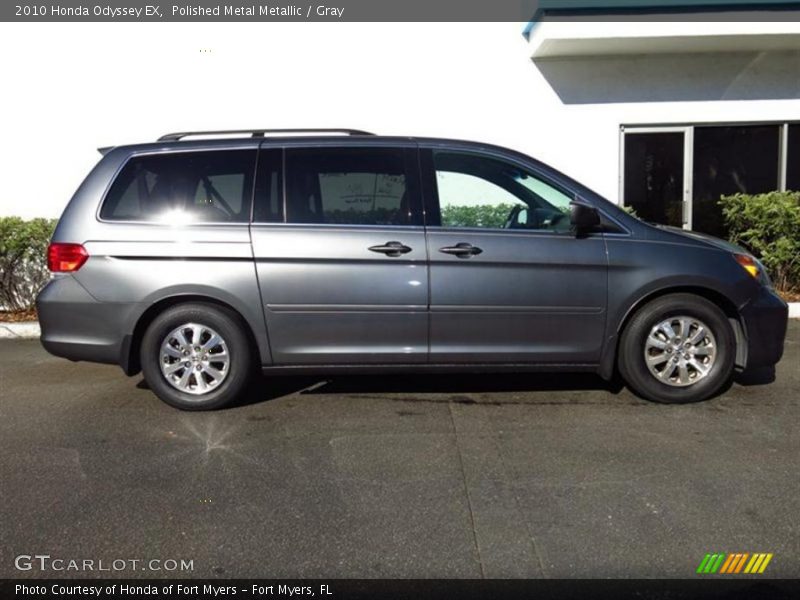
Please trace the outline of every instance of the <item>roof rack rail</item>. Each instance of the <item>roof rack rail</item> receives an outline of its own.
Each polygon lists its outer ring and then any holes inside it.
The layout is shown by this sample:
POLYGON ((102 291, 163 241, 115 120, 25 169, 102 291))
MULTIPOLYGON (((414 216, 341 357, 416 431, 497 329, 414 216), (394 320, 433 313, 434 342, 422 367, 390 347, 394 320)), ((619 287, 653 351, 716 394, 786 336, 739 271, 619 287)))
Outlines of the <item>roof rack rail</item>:
POLYGON ((232 130, 198 131, 170 133, 162 136, 157 141, 178 141, 186 137, 205 135, 218 135, 247 134, 251 137, 256 138, 265 137, 272 134, 291 134, 295 133, 304 134, 312 134, 316 133, 327 134, 340 134, 354 136, 374 136, 375 134, 361 130, 351 129, 247 129, 243 130, 232 130))

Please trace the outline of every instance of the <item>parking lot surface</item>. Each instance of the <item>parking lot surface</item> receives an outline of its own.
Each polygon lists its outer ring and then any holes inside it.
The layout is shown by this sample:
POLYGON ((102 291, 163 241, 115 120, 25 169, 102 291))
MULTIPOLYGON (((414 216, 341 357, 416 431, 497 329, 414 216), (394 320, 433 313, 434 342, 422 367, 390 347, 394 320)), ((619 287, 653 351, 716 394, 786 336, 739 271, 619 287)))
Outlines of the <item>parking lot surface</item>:
POLYGON ((648 403, 595 377, 583 375, 485 375, 344 377, 266 380, 241 406, 214 413, 183 413, 160 403, 138 376, 127 379, 117 367, 68 362, 49 356, 36 341, 0 341, 0 577, 465 577, 691 577, 707 552, 774 552, 764 577, 800 577, 800 323, 793 321, 774 384, 735 385, 722 396, 696 405, 665 406, 648 403), (148 570, 141 565, 112 572, 16 570, 15 556, 36 554, 65 559, 90 559, 108 566, 115 560, 192 560, 191 571, 148 570))

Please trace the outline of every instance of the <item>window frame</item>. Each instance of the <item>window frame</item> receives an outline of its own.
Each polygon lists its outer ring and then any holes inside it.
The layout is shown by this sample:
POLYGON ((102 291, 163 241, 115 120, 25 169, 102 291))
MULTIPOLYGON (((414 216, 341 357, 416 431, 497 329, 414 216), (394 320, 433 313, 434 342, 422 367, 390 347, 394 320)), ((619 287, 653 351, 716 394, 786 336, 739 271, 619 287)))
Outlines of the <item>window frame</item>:
POLYGON ((254 225, 285 225, 286 205, 285 157, 285 149, 280 146, 270 146, 264 147, 260 144, 256 167, 251 206, 249 224, 254 225), (277 154, 278 170, 278 181, 277 190, 279 195, 277 202, 279 209, 279 220, 275 221, 266 221, 256 220, 256 208, 259 201, 259 192, 268 187, 263 168, 264 164, 270 153, 277 154))
MULTIPOLYGON (((426 227, 439 231, 510 235, 546 235, 561 238, 574 237, 574 234, 542 229, 517 229, 474 227, 452 227, 441 225, 441 209, 438 191, 437 174, 434 157, 434 152, 465 154, 485 159, 504 162, 523 170, 570 199, 570 203, 579 199, 577 191, 559 181, 544 169, 503 154, 480 149, 438 145, 434 146, 420 147, 420 162, 422 173, 426 218, 426 227)), ((604 233, 599 231, 589 235, 598 235, 604 233)), ((598 208, 601 215, 606 214, 598 208)))
POLYGON ((195 154, 203 152, 252 151, 253 155, 253 163, 250 171, 251 187, 249 198, 249 206, 243 206, 243 212, 249 216, 246 220, 238 221, 202 221, 181 223, 178 227, 202 227, 215 226, 238 227, 249 227, 252 220, 253 203, 257 180, 257 169, 259 154, 259 147, 251 144, 246 145, 221 146, 215 146, 188 148, 183 147, 166 150, 150 150, 134 151, 127 155, 117 167, 107 183, 95 212, 95 220, 101 223, 111 225, 143 225, 159 227, 176 228, 175 224, 151 220, 109 219, 101 216, 102 211, 108 199, 109 193, 124 170, 133 160, 144 157, 163 156, 178 154, 195 154))
MULTIPOLYGON (((262 152, 277 149, 281 151, 280 199, 278 204, 281 208, 281 217, 279 221, 268 222, 255 220, 255 208, 259 198, 254 196, 252 207, 253 219, 250 223, 260 227, 273 226, 296 228, 355 229, 398 229, 402 230, 419 229, 425 227, 425 218, 421 180, 419 169, 418 148, 417 143, 399 143, 391 141, 378 140, 373 142, 367 140, 355 142, 345 142, 335 139, 329 142, 316 140, 312 142, 298 141, 277 145, 273 142, 263 142, 260 148, 262 152), (297 223, 288 221, 288 182, 287 155, 290 151, 299 150, 319 151, 328 149, 332 151, 351 149, 395 150, 401 152, 403 156, 409 206, 412 214, 411 222, 407 224, 359 224, 337 223, 297 223)), ((264 174, 257 172, 254 190, 264 189, 264 174)))

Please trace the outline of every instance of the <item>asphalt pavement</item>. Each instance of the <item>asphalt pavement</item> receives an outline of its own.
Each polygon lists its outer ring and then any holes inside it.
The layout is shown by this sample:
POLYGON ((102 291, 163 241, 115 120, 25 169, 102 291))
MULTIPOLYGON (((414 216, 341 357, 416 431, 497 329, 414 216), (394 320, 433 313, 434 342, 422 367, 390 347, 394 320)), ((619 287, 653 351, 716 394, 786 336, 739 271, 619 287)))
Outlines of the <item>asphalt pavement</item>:
POLYGON ((322 379, 279 378, 264 381, 240 407, 211 413, 184 413, 168 407, 152 395, 140 377, 126 378, 118 367, 69 362, 49 356, 36 341, 0 341, 0 577, 402 577, 532 577, 692 577, 706 552, 767 552, 775 554, 762 577, 800 577, 800 323, 793 320, 774 384, 734 386, 720 397, 696 405, 666 406, 644 402, 625 390, 588 375, 347 376, 322 379), (92 569, 53 571, 51 561, 92 561, 92 569), (50 555, 45 571, 33 558, 30 570, 17 570, 18 556, 50 555))

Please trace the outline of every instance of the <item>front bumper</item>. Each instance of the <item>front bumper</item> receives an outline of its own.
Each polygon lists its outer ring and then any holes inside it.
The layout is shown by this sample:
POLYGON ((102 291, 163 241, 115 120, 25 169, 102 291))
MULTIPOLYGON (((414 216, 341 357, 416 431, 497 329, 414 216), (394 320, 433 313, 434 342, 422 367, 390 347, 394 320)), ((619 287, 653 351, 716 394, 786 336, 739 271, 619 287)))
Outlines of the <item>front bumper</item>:
POLYGON ((788 322, 788 305, 770 288, 762 287, 757 296, 740 309, 740 313, 747 342, 747 357, 745 371, 773 366, 779 362, 783 354, 784 344, 788 322))
POLYGON ((85 361, 114 364, 121 364, 122 354, 125 349, 125 325, 132 306, 125 304, 99 302, 71 275, 60 275, 53 278, 39 293, 36 303, 41 330, 41 343, 49 353, 75 361, 85 361))

